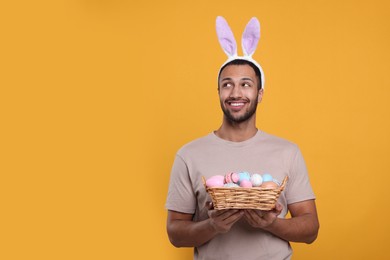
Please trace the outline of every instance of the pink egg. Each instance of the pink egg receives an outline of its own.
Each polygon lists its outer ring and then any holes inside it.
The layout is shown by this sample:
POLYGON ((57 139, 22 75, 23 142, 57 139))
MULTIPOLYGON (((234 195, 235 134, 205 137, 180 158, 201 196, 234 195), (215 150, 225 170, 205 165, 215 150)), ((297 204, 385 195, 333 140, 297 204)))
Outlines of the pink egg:
POLYGON ((233 183, 237 183, 239 180, 239 175, 237 173, 233 173, 232 172, 231 177, 233 183))
POLYGON ((237 173, 229 173, 225 175, 225 183, 237 183, 239 179, 239 177, 237 173))
POLYGON ((224 176, 220 175, 216 175, 211 177, 206 180, 206 186, 211 188, 216 187, 223 187, 224 183, 224 176))
POLYGON ((240 186, 246 188, 251 188, 253 186, 251 182, 252 181, 247 180, 243 180, 241 181, 240 182, 240 186))

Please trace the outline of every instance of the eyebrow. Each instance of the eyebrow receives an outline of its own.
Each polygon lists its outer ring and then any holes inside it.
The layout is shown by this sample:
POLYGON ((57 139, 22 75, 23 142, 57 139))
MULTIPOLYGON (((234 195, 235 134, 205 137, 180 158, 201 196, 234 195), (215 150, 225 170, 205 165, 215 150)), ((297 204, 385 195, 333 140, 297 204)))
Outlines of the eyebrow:
POLYGON ((240 80, 248 80, 254 82, 251 78, 243 78, 240 80))
MULTIPOLYGON (((228 77, 226 78, 221 79, 221 81, 234 80, 232 78, 228 77)), ((239 79, 242 80, 248 80, 254 82, 251 78, 245 78, 247 77, 239 79)))

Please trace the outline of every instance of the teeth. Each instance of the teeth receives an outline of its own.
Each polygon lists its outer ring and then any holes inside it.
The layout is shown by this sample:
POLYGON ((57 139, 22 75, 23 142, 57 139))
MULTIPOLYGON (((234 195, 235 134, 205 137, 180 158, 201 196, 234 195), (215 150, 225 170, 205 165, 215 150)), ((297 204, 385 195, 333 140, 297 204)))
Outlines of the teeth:
POLYGON ((244 105, 244 103, 231 103, 231 106, 240 106, 244 105))

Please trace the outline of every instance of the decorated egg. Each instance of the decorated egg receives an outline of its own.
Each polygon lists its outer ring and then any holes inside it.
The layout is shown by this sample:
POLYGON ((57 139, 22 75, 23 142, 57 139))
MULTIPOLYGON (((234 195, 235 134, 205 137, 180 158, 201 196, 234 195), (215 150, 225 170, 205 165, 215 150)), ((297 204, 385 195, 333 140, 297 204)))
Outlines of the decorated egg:
POLYGON ((230 188, 239 187, 239 185, 235 183, 225 183, 223 187, 230 188))
POLYGON ((253 173, 250 179, 251 182, 254 187, 258 187, 263 183, 263 179, 261 175, 256 173, 254 175, 253 173))
POLYGON ((278 184, 272 181, 265 181, 267 182, 263 182, 260 187, 266 189, 274 189, 279 187, 278 184))
POLYGON ((239 183, 240 183, 244 180, 250 181, 250 177, 251 177, 250 173, 246 172, 240 172, 239 174, 238 172, 239 179, 239 183))
POLYGON ((247 180, 243 179, 245 180, 240 181, 240 187, 249 188, 251 188, 253 186, 251 181, 247 180))
POLYGON ((230 173, 229 173, 225 175, 225 183, 238 183, 239 179, 239 175, 236 173, 232 173, 234 172, 230 173))
POLYGON ((266 173, 262 175, 262 179, 264 183, 265 182, 272 181, 273 179, 272 175, 267 173, 266 173))
POLYGON ((211 188, 216 187, 223 187, 224 183, 224 176, 220 175, 216 175, 211 177, 206 180, 206 186, 211 188))

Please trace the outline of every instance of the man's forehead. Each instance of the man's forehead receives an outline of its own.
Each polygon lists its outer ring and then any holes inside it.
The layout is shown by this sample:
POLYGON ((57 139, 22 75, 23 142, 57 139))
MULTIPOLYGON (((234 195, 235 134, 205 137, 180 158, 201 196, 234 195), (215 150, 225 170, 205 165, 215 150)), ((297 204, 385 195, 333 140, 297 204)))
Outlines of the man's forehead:
POLYGON ((224 68, 221 73, 221 79, 230 78, 246 78, 255 79, 256 77, 256 75, 254 69, 250 66, 245 64, 243 65, 229 65, 224 68))

